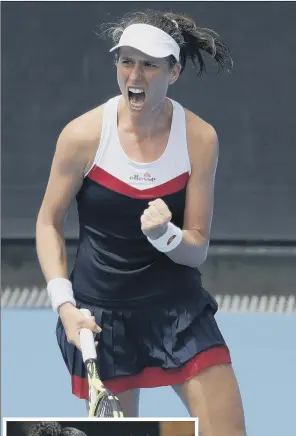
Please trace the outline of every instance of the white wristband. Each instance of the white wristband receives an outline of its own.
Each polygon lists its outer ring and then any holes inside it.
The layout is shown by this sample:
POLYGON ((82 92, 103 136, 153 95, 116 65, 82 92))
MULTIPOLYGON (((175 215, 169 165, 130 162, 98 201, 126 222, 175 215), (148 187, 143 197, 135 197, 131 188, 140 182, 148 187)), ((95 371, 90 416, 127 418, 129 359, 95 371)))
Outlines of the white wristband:
POLYGON ((178 227, 173 224, 174 223, 169 222, 167 230, 165 234, 157 239, 152 239, 148 237, 147 238, 150 243, 159 251, 164 252, 168 252, 173 250, 174 249, 181 243, 183 236, 182 230, 178 227))
POLYGON ((52 307, 56 312, 58 309, 63 303, 69 302, 75 306, 76 306, 76 302, 73 295, 72 283, 68 280, 64 278, 56 278, 49 281, 47 285, 47 289, 49 297, 51 301, 52 307))

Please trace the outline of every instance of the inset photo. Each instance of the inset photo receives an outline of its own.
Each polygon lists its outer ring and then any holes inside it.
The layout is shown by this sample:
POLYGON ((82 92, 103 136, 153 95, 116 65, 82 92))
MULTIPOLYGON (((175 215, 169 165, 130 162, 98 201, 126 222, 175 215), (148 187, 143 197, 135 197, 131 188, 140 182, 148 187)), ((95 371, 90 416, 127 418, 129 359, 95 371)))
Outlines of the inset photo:
POLYGON ((162 420, 160 421, 148 419, 150 420, 131 419, 127 418, 123 420, 116 420, 112 419, 98 420, 89 419, 65 421, 66 420, 46 420, 42 421, 26 420, 5 420, 5 430, 4 436, 99 436, 187 436, 198 436, 198 420, 162 420))

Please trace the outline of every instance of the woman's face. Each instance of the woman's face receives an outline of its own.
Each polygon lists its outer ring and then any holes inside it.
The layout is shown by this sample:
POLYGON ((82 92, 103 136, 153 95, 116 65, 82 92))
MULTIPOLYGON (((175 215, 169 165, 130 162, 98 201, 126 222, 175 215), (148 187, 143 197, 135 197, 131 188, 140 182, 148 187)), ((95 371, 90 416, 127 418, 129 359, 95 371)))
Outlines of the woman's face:
POLYGON ((169 84, 173 83, 179 77, 179 63, 171 70, 167 58, 154 58, 143 53, 131 47, 120 47, 119 56, 117 62, 117 77, 120 90, 126 101, 129 109, 132 113, 146 113, 154 110, 161 105, 166 96, 169 84))

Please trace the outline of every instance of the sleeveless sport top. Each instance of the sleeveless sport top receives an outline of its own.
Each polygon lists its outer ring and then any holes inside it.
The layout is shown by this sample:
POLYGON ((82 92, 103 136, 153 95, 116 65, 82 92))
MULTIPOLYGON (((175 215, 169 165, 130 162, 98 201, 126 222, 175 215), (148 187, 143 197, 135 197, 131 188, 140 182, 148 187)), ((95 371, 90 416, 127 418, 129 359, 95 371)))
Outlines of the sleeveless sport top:
POLYGON ((71 276, 75 297, 81 301, 112 307, 119 305, 141 304, 163 296, 166 298, 175 293, 183 293, 188 289, 195 291, 201 287, 199 270, 177 264, 153 247, 142 232, 140 218, 151 200, 161 198, 165 201, 172 213, 172 220, 177 226, 182 227, 184 214, 186 186, 190 175, 190 164, 187 147, 185 112, 181 105, 172 100, 173 112, 170 134, 167 145, 161 157, 150 163, 139 163, 132 160, 123 151, 119 139, 117 124, 119 96, 105 103, 100 143, 91 169, 85 177, 81 188, 76 198, 78 207, 79 223, 79 241, 75 263, 71 276))

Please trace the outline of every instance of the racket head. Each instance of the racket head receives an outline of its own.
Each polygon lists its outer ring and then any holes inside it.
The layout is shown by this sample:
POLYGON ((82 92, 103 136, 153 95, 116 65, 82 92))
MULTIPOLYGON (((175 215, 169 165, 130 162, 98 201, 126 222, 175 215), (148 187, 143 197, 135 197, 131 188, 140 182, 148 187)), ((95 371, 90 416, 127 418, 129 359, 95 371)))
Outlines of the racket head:
POLYGON ((100 417, 111 418, 115 417, 118 418, 123 417, 123 413, 118 397, 105 387, 99 377, 96 360, 91 359, 85 362, 88 376, 89 392, 89 417, 100 417))
POLYGON ((119 400, 116 395, 115 395, 110 391, 107 388, 99 397, 95 407, 93 411, 94 417, 107 418, 124 418, 123 412, 119 400))

